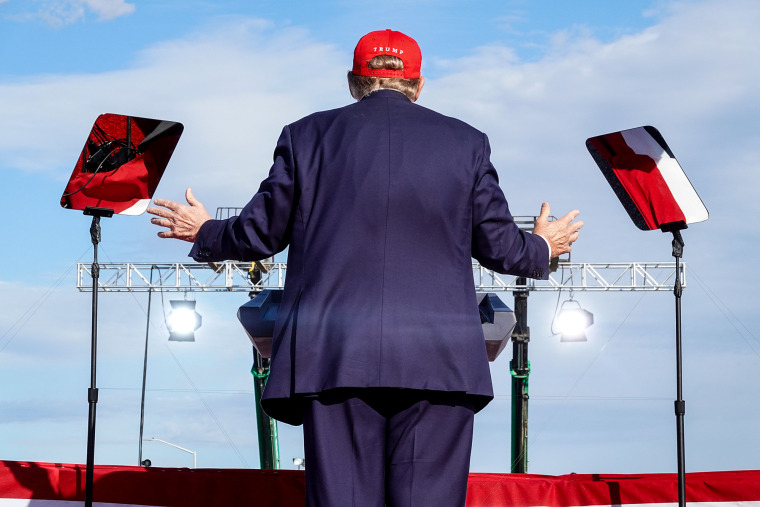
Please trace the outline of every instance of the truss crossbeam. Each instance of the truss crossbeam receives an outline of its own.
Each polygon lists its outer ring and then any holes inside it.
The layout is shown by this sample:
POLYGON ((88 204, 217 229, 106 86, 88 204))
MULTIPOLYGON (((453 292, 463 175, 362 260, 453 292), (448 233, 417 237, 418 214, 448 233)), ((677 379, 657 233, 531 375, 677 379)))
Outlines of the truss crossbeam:
MULTIPOLYGON (((211 263, 100 263, 99 288, 104 292, 245 292, 269 289, 283 288, 286 274, 286 262, 263 262, 260 282, 255 284, 250 280, 251 262, 227 261, 219 264, 211 263)), ((495 292, 525 289, 532 291, 557 291, 561 290, 610 292, 615 291, 672 291, 676 274, 675 262, 584 263, 560 262, 559 269, 546 280, 528 280, 526 285, 517 285, 517 277, 496 274, 473 261, 472 269, 477 292, 495 292)), ((91 264, 77 263, 77 288, 83 292, 92 292, 91 264)), ((680 275, 682 285, 686 284, 685 274, 686 266, 682 261, 680 275)))
MULTIPOLYGON (((588 263, 560 262, 557 272, 551 274, 549 280, 527 280, 527 285, 518 285, 517 278, 497 274, 473 262, 473 269, 477 290, 481 292, 500 291, 511 291, 519 289, 526 289, 532 291, 555 291, 562 290, 607 292, 616 291, 672 291, 676 274, 676 262, 642 262, 588 263)), ((681 283, 685 286, 685 264, 681 263, 681 283)))

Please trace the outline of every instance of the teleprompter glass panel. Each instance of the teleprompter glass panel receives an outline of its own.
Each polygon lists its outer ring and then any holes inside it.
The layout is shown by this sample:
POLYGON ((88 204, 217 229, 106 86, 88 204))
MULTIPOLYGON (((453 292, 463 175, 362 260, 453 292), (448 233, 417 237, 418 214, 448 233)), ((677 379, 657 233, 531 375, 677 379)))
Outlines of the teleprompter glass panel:
POLYGON ((103 208, 113 210, 116 214, 139 215, 145 211, 151 199, 183 131, 183 124, 176 122, 112 114, 102 114, 96 120, 81 152, 61 199, 61 206, 68 209, 83 210, 87 208, 103 208))
POLYGON ((708 220, 707 210, 662 136, 655 127, 645 126, 589 138, 586 142, 587 148, 636 226, 643 230, 678 228, 689 224, 708 220))

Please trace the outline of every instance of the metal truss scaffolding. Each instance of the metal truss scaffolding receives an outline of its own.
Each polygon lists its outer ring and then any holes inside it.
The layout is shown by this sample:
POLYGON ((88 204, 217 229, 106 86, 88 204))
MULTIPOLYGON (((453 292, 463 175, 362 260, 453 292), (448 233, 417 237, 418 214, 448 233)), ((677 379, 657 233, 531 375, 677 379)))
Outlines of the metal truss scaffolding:
MULTIPOLYGON (((231 261, 220 263, 100 263, 99 290, 105 292, 257 292, 263 289, 283 288, 286 274, 286 263, 264 261, 259 263, 231 261), (256 266, 260 275, 255 283, 251 278, 251 273, 256 266), (150 270, 155 270, 152 284, 150 270)), ((640 291, 672 291, 675 283, 676 262, 636 262, 590 263, 560 262, 557 271, 551 274, 548 280, 527 280, 525 285, 519 285, 517 277, 500 275, 473 262, 472 268, 477 292, 505 292, 519 289, 533 291, 559 291, 563 290, 609 292, 640 291)), ((92 292, 92 281, 91 264, 77 263, 77 288, 83 292, 92 292)), ((685 275, 686 267, 683 261, 680 265, 680 276, 682 287, 686 284, 685 275)))

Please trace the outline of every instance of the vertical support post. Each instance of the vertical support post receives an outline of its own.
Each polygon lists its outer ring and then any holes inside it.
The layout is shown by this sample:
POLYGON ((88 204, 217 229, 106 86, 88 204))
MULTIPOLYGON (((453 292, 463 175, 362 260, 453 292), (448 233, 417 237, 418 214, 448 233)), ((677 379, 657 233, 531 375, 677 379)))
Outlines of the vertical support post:
MULTIPOLYGON (((511 427, 511 473, 526 473, 528 461, 527 456, 528 418, 528 383, 530 371, 530 365, 528 359, 528 344, 530 340, 530 334, 527 322, 527 300, 529 293, 527 288, 514 291, 516 325, 512 333, 513 351, 513 358, 510 363, 511 383, 511 427)), ((527 284, 526 278, 520 276, 517 280, 517 286, 523 286, 527 284)))
POLYGON ((679 230, 673 230, 673 239, 672 244, 673 252, 676 262, 676 274, 674 286, 674 291, 676 307, 676 365, 677 387, 677 397, 674 404, 677 426, 677 450, 678 472, 678 495, 679 507, 685 507, 686 503, 685 474, 685 454, 684 431, 685 402, 683 398, 682 385, 682 348, 681 325, 681 299, 682 291, 680 261, 683 253, 684 242, 679 230))
POLYGON ((270 363, 270 359, 262 357, 253 346, 254 364, 252 371, 254 378, 254 389, 257 419, 258 436, 260 460, 260 469, 280 469, 278 439, 276 421, 268 416, 261 407, 261 398, 269 375, 270 363))

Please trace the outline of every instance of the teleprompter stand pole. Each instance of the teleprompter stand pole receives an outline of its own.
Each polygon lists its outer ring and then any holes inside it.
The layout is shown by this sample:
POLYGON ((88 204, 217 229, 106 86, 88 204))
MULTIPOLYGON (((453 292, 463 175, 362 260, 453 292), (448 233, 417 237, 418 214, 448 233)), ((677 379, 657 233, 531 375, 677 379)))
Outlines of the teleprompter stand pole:
POLYGON ((684 418, 685 414, 685 403, 682 390, 682 347, 681 324, 681 298, 683 290, 681 278, 681 269, 680 260, 683 254, 684 242, 680 231, 687 228, 686 222, 680 221, 663 224, 659 228, 664 232, 671 232, 673 236, 672 245, 672 254, 675 259, 676 266, 674 288, 676 319, 676 361, 677 395, 674 405, 677 427, 677 453, 678 475, 678 499, 679 507, 686 507, 685 470, 684 418))
POLYGON ((100 217, 112 217, 115 212, 111 209, 88 207, 84 210, 84 214, 93 217, 90 229, 90 234, 93 247, 93 260, 91 271, 93 283, 92 296, 92 320, 91 343, 91 379, 88 391, 89 414, 88 419, 86 475, 85 480, 85 507, 92 507, 93 501, 94 454, 95 446, 96 406, 98 399, 98 391, 96 385, 97 337, 98 291, 99 272, 98 255, 98 245, 101 239, 100 217))
MULTIPOLYGON (((681 299, 682 291, 680 262, 683 252, 684 242, 680 233, 680 229, 675 229, 671 231, 673 235, 672 249, 676 264, 676 273, 674 287, 674 291, 676 307, 676 357, 677 397, 674 404, 677 426, 677 448, 678 470, 678 495, 679 507, 686 507, 685 474, 684 418, 685 412, 685 403, 682 392, 682 348, 681 325, 681 299)), ((686 228, 685 223, 682 228, 686 228)))

